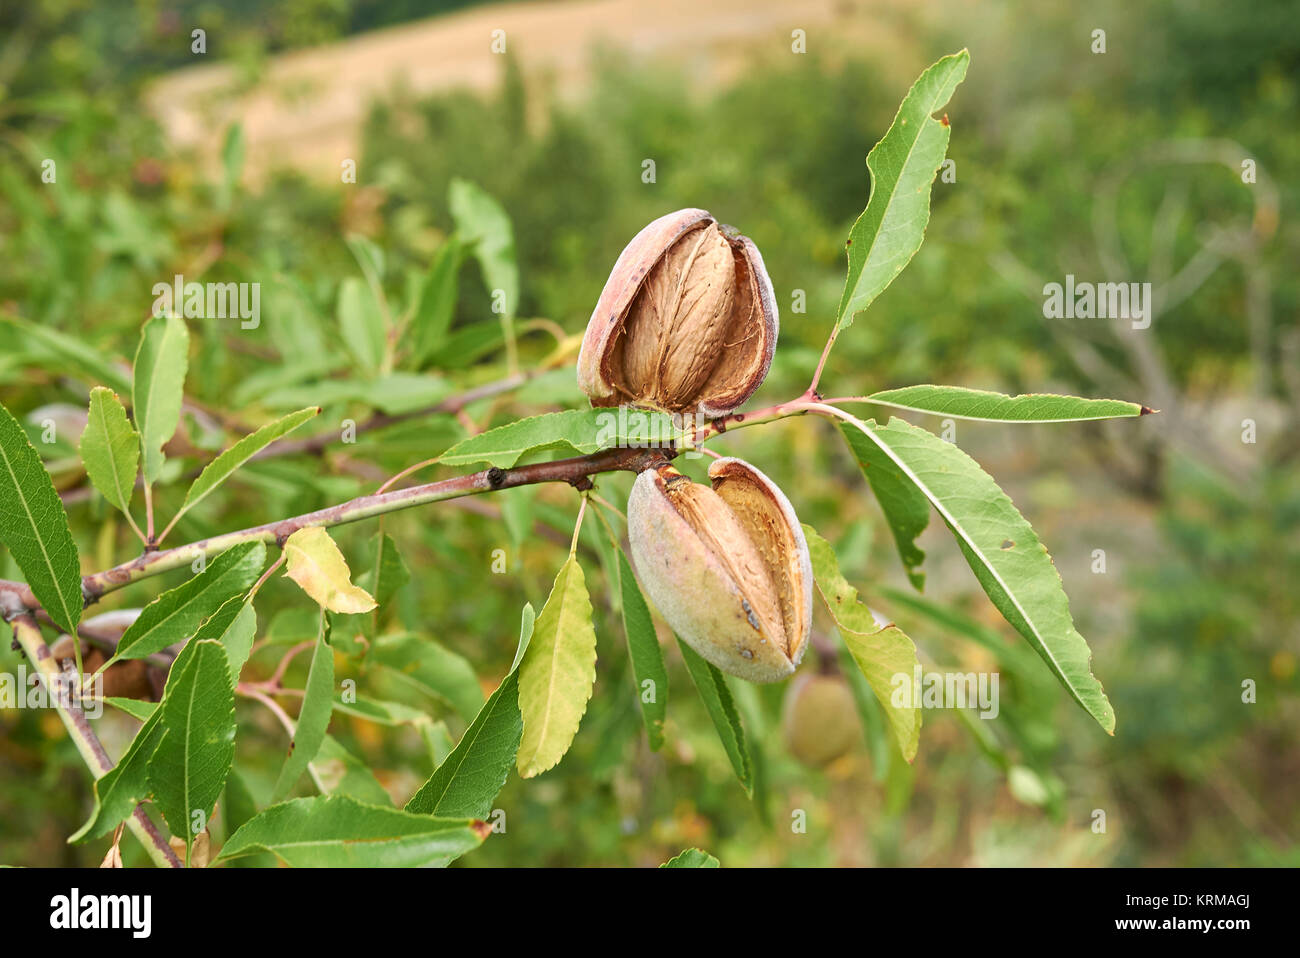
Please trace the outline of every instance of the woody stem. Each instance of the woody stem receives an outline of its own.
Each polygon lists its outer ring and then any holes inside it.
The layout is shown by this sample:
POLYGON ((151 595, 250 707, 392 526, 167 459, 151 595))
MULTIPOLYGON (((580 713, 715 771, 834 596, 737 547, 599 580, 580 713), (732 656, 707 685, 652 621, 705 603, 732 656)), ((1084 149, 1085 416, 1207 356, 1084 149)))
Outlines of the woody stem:
MULTIPOLYGON (((11 607, 5 610, 17 642, 33 665, 38 669, 60 718, 88 768, 97 780, 113 768, 113 764, 75 698, 61 693, 64 686, 59 668, 43 638, 33 614, 27 610, 18 610, 11 607)), ((144 811, 143 806, 137 805, 125 824, 139 840, 154 863, 163 867, 180 867, 181 863, 144 811)))
MULTIPOLYGON (((503 469, 495 467, 475 473, 360 497, 320 510, 205 539, 169 549, 151 551, 118 566, 82 578, 83 593, 89 606, 106 594, 143 579, 192 564, 197 559, 225 551, 238 544, 258 541, 280 545, 298 528, 338 526, 421 505, 544 482, 564 482, 582 490, 589 486, 591 476, 613 471, 640 471, 665 456, 673 458, 724 432, 805 414, 816 404, 815 397, 807 395, 750 413, 739 412, 710 422, 685 441, 672 448, 617 447, 582 456, 503 469)), ((32 612, 41 608, 27 584, 0 579, 0 597, 32 612)))

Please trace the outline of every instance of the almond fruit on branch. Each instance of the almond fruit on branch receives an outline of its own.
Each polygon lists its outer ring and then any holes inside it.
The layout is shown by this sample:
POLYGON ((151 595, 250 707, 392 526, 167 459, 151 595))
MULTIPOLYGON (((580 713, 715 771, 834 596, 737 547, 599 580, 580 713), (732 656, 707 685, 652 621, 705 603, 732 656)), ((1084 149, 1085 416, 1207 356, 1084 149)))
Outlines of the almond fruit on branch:
POLYGON ((633 405, 681 414, 701 414, 712 419, 727 415, 743 404, 766 378, 780 327, 772 286, 755 244, 732 228, 721 225, 705 210, 684 209, 657 219, 640 231, 619 256, 588 324, 578 362, 578 382, 595 406, 633 405))
POLYGON ((834 675, 810 674, 806 672, 792 680, 786 692, 783 705, 781 726, 787 749, 802 765, 811 768, 823 768, 851 750, 858 741, 861 733, 852 693, 844 679, 834 675))
POLYGON ((628 532, 634 569, 647 595, 671 628, 702 657, 723 671, 754 682, 775 682, 792 674, 804 655, 811 629, 813 579, 807 540, 788 500, 774 483, 749 463, 733 458, 722 458, 710 465, 711 487, 695 483, 668 464, 639 473, 628 503, 628 532))

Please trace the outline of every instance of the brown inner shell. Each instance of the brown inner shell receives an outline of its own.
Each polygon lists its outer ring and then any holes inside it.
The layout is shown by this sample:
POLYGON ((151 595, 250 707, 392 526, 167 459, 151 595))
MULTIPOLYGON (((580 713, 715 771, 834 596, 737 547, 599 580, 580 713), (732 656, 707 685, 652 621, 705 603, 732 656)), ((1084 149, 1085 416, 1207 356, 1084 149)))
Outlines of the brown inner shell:
POLYGON ((734 247, 715 222, 708 222, 678 238, 650 270, 621 323, 613 344, 607 369, 613 385, 629 400, 674 412, 694 412, 702 402, 743 386, 757 371, 763 359, 764 320, 759 309, 756 280, 741 247, 734 247))
POLYGON ((713 489, 728 506, 745 530, 749 539, 761 556, 778 595, 784 633, 787 638, 787 654, 795 660, 805 639, 803 632, 805 591, 802 587, 802 568, 799 561, 800 549, 794 533, 781 506, 768 489, 740 464, 730 462, 713 480, 713 489))
POLYGON ((735 266, 736 290, 733 322, 729 326, 730 334, 722 345, 721 357, 716 360, 707 381, 699 392, 699 399, 731 400, 738 389, 752 382, 758 376, 764 360, 767 338, 770 334, 762 310, 758 281, 741 245, 733 248, 735 266))

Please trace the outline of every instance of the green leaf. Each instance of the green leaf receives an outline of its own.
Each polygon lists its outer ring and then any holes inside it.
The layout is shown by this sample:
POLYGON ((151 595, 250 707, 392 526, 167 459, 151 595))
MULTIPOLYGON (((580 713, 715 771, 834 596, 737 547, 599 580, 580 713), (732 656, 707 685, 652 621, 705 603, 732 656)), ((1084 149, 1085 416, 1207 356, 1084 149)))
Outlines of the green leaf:
POLYGON ((91 381, 101 383, 123 393, 131 392, 132 385, 131 376, 115 363, 105 359, 99 350, 89 347, 83 339, 70 336, 44 324, 31 322, 11 316, 5 316, 0 318, 21 330, 23 343, 30 345, 34 343, 50 355, 47 361, 38 365, 64 373, 70 369, 79 372, 91 381))
POLYGON ((144 479, 147 484, 153 484, 159 477, 164 459, 162 448, 175 432, 179 422, 188 362, 188 331, 183 320, 174 316, 151 318, 144 326, 135 359, 132 392, 133 417, 141 438, 144 479))
POLYGON ((454 385, 447 379, 427 373, 414 373, 397 371, 379 377, 365 383, 357 398, 390 415, 396 416, 411 412, 429 409, 456 391, 454 385))
POLYGON ((175 682, 169 682, 167 693, 159 709, 161 737, 149 764, 149 786, 171 832, 191 843, 194 835, 206 828, 233 762, 235 730, 234 689, 229 680, 230 668, 225 652, 219 641, 205 640, 194 643, 194 653, 175 682))
POLYGON ((380 369, 385 352, 387 334, 383 314, 370 288, 359 277, 351 276, 343 279, 339 289, 337 315, 343 341, 364 372, 374 373, 380 369))
POLYGON ((143 658, 193 635, 204 621, 220 609, 231 598, 244 592, 256 581, 265 562, 265 545, 259 541, 236 544, 208 562, 204 570, 180 586, 163 593, 146 606, 134 623, 125 631, 110 661, 143 658))
MULTIPOLYGON (((845 580, 840 570, 838 560, 830 543, 810 525, 803 523, 802 527, 809 546, 810 558, 815 582, 837 626, 860 632, 873 632, 879 627, 870 609, 861 600, 857 590, 845 580)), ((907 671, 911 673, 910 665, 907 671)))
MULTIPOLYGON (((94 783, 95 805, 89 818, 78 831, 69 838, 70 843, 79 843, 105 835, 131 814, 136 804, 149 797, 149 765, 163 731, 161 723, 161 707, 157 707, 146 719, 116 765, 94 783)), ((181 650, 172 664, 164 689, 163 702, 185 672, 197 651, 197 643, 189 642, 181 650)))
POLYGON ((668 693, 668 677, 656 632, 649 610, 626 558, 620 550, 618 554, 618 567, 623 621, 636 683, 636 691, 651 750, 657 750, 663 743, 663 733, 668 693))
POLYGON ((384 256, 382 251, 373 241, 361 234, 353 233, 345 236, 345 242, 361 269, 369 286, 378 293, 382 293, 382 282, 384 271, 384 256))
POLYGON ((79 558, 62 503, 49 475, 21 425, 4 406, 0 404, 0 540, 8 549, 38 601, 65 632, 73 633, 83 611, 83 600, 79 558))
POLYGON ((232 768, 228 776, 223 798, 220 804, 220 815, 224 822, 224 834, 228 837, 256 814, 256 803, 245 781, 236 769, 232 768))
POLYGON ((245 139, 242 124, 234 123, 227 129, 222 148, 223 178, 216 205, 221 209, 228 209, 236 187, 243 171, 245 156, 245 139))
POLYGON ((365 587, 374 597, 379 607, 383 608, 398 590, 410 581, 410 573, 402 558, 392 538, 383 532, 378 532, 373 539, 374 547, 374 557, 371 568, 365 580, 365 587))
POLYGON ((915 645, 897 626, 879 627, 868 607, 859 600, 858 593, 842 576, 837 559, 830 544, 809 525, 804 524, 815 582, 849 650, 887 716, 896 741, 904 758, 911 762, 917 753, 922 716, 919 704, 904 709, 893 704, 894 678, 902 674, 910 684, 918 661, 915 645))
POLYGON ((310 764, 311 769, 326 795, 346 795, 363 802, 376 805, 392 806, 391 798, 367 765, 332 737, 326 734, 320 748, 310 764))
MULTIPOLYGON (((137 804, 149 797, 149 764, 161 736, 160 709, 155 708, 152 714, 147 718, 116 765, 94 783, 95 805, 88 819, 79 830, 68 838, 70 843, 80 843, 101 837, 111 831, 131 813, 137 804)), ((182 670, 191 646, 187 645, 174 662, 168 680, 169 687, 182 670)))
POLYGON ((472 182, 457 178, 452 180, 449 190, 449 204, 459 237, 479 264, 488 294, 500 289, 505 295, 505 316, 510 317, 517 315, 519 300, 519 278, 513 231, 508 214, 496 199, 472 182))
POLYGON ((738 779, 747 795, 753 795, 753 771, 742 725, 731 695, 721 672, 701 657, 678 637, 678 644, 689 673, 704 703, 738 779))
POLYGON ((286 576, 294 581, 323 608, 335 613, 352 614, 367 612, 375 608, 377 604, 371 595, 351 582, 351 574, 346 560, 326 529, 322 527, 308 527, 294 531, 285 541, 286 576))
POLYGON ((1049 683, 1054 681, 1042 672, 1040 658, 1027 646, 1011 642, 1002 634, 977 620, 951 604, 926 598, 882 584, 878 591, 891 603, 900 605, 909 611, 986 649, 996 657, 1003 672, 1015 674, 1018 682, 1031 683, 1049 683))
POLYGON ((736 711, 746 735, 746 743, 753 785, 751 794, 754 810, 765 827, 772 827, 768 761, 764 743, 769 737, 766 718, 760 692, 760 686, 734 677, 723 675, 723 680, 733 699, 736 711))
POLYGON ((308 765, 316 756, 325 738, 333 709, 334 693, 334 670, 333 651, 323 634, 318 638, 310 665, 302 704, 287 757, 273 790, 272 802, 277 802, 286 796, 308 765))
POLYGON ((1026 394, 1014 396, 993 392, 950 386, 919 385, 874 393, 865 399, 873 404, 959 419, 1008 423, 1031 422, 1069 422, 1134 417, 1153 412, 1148 408, 1131 402, 1045 394, 1026 394))
POLYGON ((109 696, 104 698, 104 701, 142 722, 150 718, 156 709, 158 703, 142 701, 137 699, 109 696))
POLYGON ((530 641, 535 623, 530 605, 525 607, 518 652, 510 670, 480 711, 453 750, 404 807, 408 812, 454 818, 459 817, 484 818, 491 812, 493 803, 515 761, 523 730, 523 720, 518 703, 518 665, 530 641))
MULTIPOLYGON (((333 381, 325 378, 352 365, 350 358, 341 354, 328 355, 311 355, 298 358, 286 358, 276 363, 242 375, 240 380, 229 393, 228 403, 230 408, 239 409, 257 404, 272 406, 290 405, 273 401, 270 397, 274 397, 297 388, 305 389, 312 388, 317 384, 323 386, 333 381)), ((320 399, 313 395, 313 400, 319 404, 320 399)))
POLYGON ((128 513, 138 471, 140 451, 139 435, 129 422, 124 408, 111 389, 96 386, 90 393, 87 424, 80 440, 80 451, 89 479, 108 502, 124 513, 128 513))
POLYGON ((371 564, 366 573, 359 577, 358 584, 375 598, 376 607, 371 613, 360 620, 360 630, 373 643, 380 629, 384 611, 395 594, 410 581, 410 572, 402 558, 393 539, 381 530, 371 540, 371 564))
POLYGON ((523 721, 518 705, 518 675, 513 669, 488 699, 455 748, 405 806, 408 812, 446 817, 484 818, 491 812, 492 804, 504 783, 515 760, 523 729, 523 721))
POLYGON ((443 698, 451 704, 465 721, 472 721, 484 702, 482 690, 472 666, 465 658, 429 639, 410 634, 385 635, 376 640, 368 654, 368 659, 393 671, 425 692, 443 698))
POLYGON ((373 699, 357 696, 352 702, 336 698, 333 703, 334 710, 389 726, 409 725, 420 727, 431 725, 431 718, 424 712, 402 703, 373 699))
POLYGON ((232 445, 206 466, 190 487, 183 503, 176 516, 182 515, 208 495, 231 475, 263 449, 320 413, 319 407, 308 407, 285 416, 256 430, 232 445))
POLYGON ((944 106, 966 74, 970 55, 965 50, 940 60, 923 73, 904 99, 888 131, 866 157, 872 185, 867 206, 851 229, 848 250, 848 274, 838 313, 837 329, 844 329, 894 280, 921 246, 929 218, 930 187, 944 159, 950 135, 948 124, 931 116, 944 106))
POLYGON ((505 490, 496 497, 500 504, 501 514, 512 546, 518 554, 522 551, 524 544, 530 537, 536 520, 534 510, 540 486, 532 485, 505 490))
POLYGON ((536 621, 534 632, 519 670, 519 705, 525 726, 516 761, 520 776, 529 779, 555 766, 566 753, 577 732, 595 683, 596 638, 592 622, 593 612, 582 569, 572 552, 558 573, 548 599, 536 621))
POLYGON ((505 341, 504 329, 501 323, 476 322, 464 325, 452 331, 443 346, 430 356, 426 365, 441 369, 462 369, 474 364, 487 355, 501 348, 505 341))
POLYGON ((242 594, 236 594, 222 604, 219 609, 202 622, 194 634, 192 641, 212 639, 220 642, 225 649, 230 667, 232 686, 238 683, 240 673, 250 654, 256 631, 256 615, 252 603, 242 594))
POLYGON ((463 465, 482 462, 501 468, 512 468, 524 453, 557 448, 569 454, 585 455, 613 447, 653 445, 666 446, 682 436, 682 430, 673 428, 671 417, 663 413, 620 409, 585 409, 551 413, 519 420, 465 439, 438 458, 443 465, 463 465))
POLYGON ((721 866, 719 860, 710 854, 698 848, 692 848, 683 851, 658 867, 663 868, 716 868, 721 866))
POLYGON ((529 406, 534 405, 551 408, 575 408, 589 402, 570 367, 560 367, 541 372, 537 372, 512 392, 515 401, 521 406, 529 406))
POLYGON ((442 764, 455 748, 456 743, 448 729, 445 721, 437 720, 420 727, 420 732, 424 740, 427 752, 432 760, 435 769, 442 764))
POLYGON ((859 440, 851 428, 841 427, 851 448, 880 506, 893 535, 899 555, 909 580, 916 590, 923 590, 926 574, 920 570, 926 553, 917 546, 915 541, 930 523, 930 505, 924 493, 915 486, 885 453, 874 444, 864 439, 859 440))
POLYGON ((223 861, 267 850, 292 867, 408 867, 441 864, 479 846, 491 830, 484 822, 435 818, 360 802, 345 795, 303 798, 271 806, 243 825, 226 843, 217 859, 223 861))
POLYGON ((414 358, 417 365, 422 364, 446 344, 459 293, 458 275, 463 255, 463 248, 457 238, 453 237, 440 246, 421 287, 419 301, 413 314, 411 332, 414 342, 414 358))
POLYGON ((520 637, 516 653, 511 666, 511 671, 515 671, 525 655, 535 629, 536 621, 536 614, 531 603, 526 603, 522 611, 520 637))
POLYGON ((1004 492, 980 466, 956 446, 895 417, 886 426, 855 420, 840 427, 856 453, 872 442, 939 511, 987 595, 1009 623, 1031 644, 1069 693, 1108 733, 1114 734, 1114 711, 1090 668, 1091 653, 1084 638, 1075 630, 1061 580, 1044 546, 1004 492))
POLYGON ((278 408, 300 406, 306 403, 320 405, 353 402, 366 404, 391 415, 396 415, 429 408, 444 399, 455 390, 446 378, 424 373, 394 372, 385 375, 364 378, 328 379, 301 385, 289 385, 266 394, 261 400, 263 405, 278 408))

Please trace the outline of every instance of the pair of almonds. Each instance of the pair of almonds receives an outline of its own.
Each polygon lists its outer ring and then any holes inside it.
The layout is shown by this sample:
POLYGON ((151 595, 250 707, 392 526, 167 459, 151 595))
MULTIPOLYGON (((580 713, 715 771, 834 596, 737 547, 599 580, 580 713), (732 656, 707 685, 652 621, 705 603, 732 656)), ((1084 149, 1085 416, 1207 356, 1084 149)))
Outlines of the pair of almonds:
MULTIPOLYGON (((755 244, 701 210, 687 209, 663 217, 646 226, 621 253, 588 325, 578 364, 578 380, 594 406, 632 405, 675 413, 698 413, 717 419, 743 404, 765 379, 774 353, 779 321, 771 284, 755 244)), ((738 459, 718 459, 709 470, 712 487, 695 483, 669 465, 647 469, 636 478, 627 509, 632 560, 643 589, 675 632, 699 654, 721 670, 755 682, 774 682, 792 674, 803 656, 811 629, 812 579, 808 547, 792 506, 779 488, 756 468, 738 459)))

